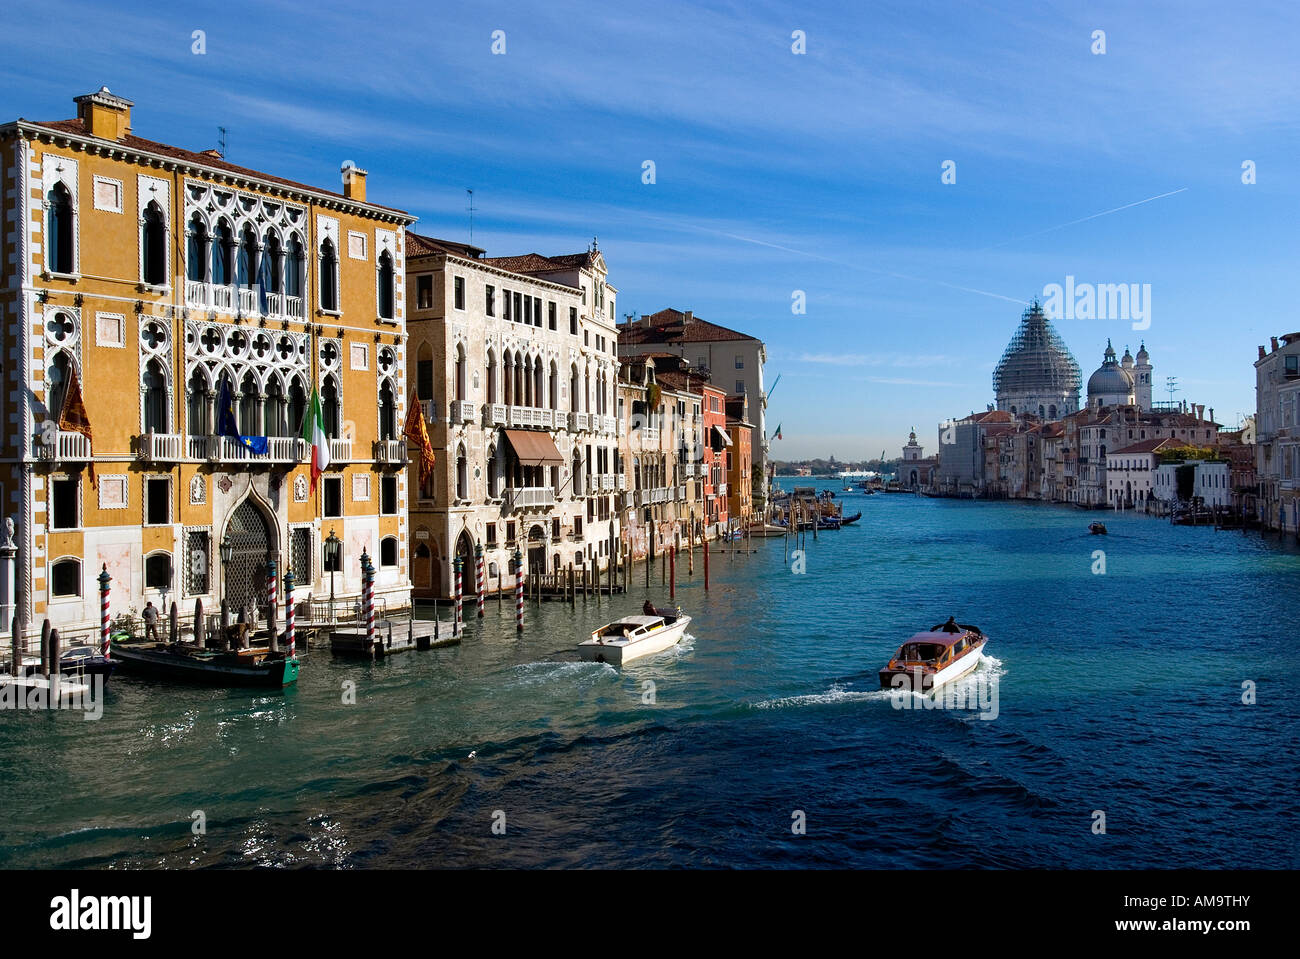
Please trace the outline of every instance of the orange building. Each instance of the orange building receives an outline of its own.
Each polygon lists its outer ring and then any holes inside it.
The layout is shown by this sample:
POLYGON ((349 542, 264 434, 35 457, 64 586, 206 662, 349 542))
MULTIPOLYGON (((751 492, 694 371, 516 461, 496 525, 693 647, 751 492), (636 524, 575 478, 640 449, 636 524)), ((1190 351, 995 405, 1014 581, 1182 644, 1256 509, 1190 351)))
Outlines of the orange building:
POLYGON ((725 452, 726 463, 728 512, 731 520, 741 526, 749 525, 753 518, 752 449, 754 426, 748 419, 748 394, 741 394, 726 397, 727 424, 726 428, 731 444, 725 452))
POLYGON ((178 602, 188 614, 198 598, 210 609, 224 598, 235 608, 264 605, 271 566, 294 568, 298 598, 357 595, 363 549, 378 568, 376 592, 391 606, 409 603, 405 519, 407 449, 400 433, 405 409, 404 232, 413 217, 366 200, 366 172, 347 166, 341 193, 234 166, 213 150, 193 152, 142 138, 132 132, 132 102, 103 89, 76 99, 76 118, 49 122, 18 121, 0 126, 0 199, 9 282, 0 293, 7 339, 0 494, 17 525, 19 614, 33 632, 46 616, 66 634, 92 630, 99 617, 97 576, 105 565, 112 576, 113 613, 178 602), (300 439, 302 420, 315 388, 321 395, 332 460, 314 494, 309 492, 308 446, 300 439), (82 389, 93 437, 58 429, 74 373, 82 389), (229 388, 239 433, 251 443, 219 435, 220 397, 229 388), (342 545, 334 581, 324 567, 323 544, 333 531, 342 545))

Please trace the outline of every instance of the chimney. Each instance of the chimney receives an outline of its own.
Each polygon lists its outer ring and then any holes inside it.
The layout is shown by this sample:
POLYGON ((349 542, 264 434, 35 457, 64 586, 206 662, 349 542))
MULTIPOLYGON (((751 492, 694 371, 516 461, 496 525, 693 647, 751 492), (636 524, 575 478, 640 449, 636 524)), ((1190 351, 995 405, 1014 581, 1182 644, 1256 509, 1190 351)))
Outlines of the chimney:
POLYGON ((218 149, 206 149, 199 152, 201 156, 209 157, 215 159, 224 159, 224 155, 218 149))
POLYGON ((684 314, 683 325, 690 325, 693 321, 693 311, 687 310, 684 314))
POLYGON ((1278 340, 1276 336, 1270 337, 1272 351, 1276 352, 1279 348, 1278 340))
POLYGON ((1266 356, 1266 352, 1265 348, 1262 344, 1258 346, 1258 359, 1263 360, 1266 356))
POLYGON ((112 94, 106 86, 102 86, 99 91, 73 98, 78 108, 78 116, 88 134, 100 138, 117 141, 130 134, 130 109, 133 105, 132 101, 112 94))
POLYGON ((359 202, 366 202, 366 182, 367 172, 357 167, 349 161, 341 166, 342 179, 344 190, 344 195, 349 199, 359 202))

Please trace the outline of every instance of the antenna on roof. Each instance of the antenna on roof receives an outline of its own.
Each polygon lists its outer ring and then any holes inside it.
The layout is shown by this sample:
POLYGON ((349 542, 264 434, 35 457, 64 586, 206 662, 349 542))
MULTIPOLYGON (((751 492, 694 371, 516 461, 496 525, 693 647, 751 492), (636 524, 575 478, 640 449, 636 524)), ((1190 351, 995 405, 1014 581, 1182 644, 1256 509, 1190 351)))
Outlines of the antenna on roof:
POLYGON ((1174 394, 1178 391, 1177 381, 1177 377, 1173 376, 1169 376, 1167 379, 1167 383, 1166 388, 1170 396, 1170 403, 1172 406, 1174 394))
POLYGON ((219 141, 221 153, 223 158, 227 155, 227 128, 223 126, 219 126, 219 141))
POLYGON ((466 188, 469 199, 469 205, 467 209, 469 213, 469 244, 473 245, 473 215, 474 211, 473 198, 473 190, 466 188))

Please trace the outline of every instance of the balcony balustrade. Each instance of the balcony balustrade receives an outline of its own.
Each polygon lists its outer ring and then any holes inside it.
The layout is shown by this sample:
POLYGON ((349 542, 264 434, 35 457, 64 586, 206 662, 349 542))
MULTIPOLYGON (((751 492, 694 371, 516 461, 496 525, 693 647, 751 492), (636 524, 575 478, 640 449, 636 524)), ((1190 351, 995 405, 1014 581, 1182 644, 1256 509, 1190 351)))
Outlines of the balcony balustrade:
POLYGON ((137 458, 144 462, 178 462, 184 458, 185 448, 184 438, 178 434, 146 433, 139 436, 137 443, 137 458))
POLYGON ((474 404, 467 401, 452 401, 450 405, 450 419, 452 423, 457 424, 470 423, 474 418, 474 404))
POLYGON ((68 431, 59 431, 52 437, 53 442, 48 444, 41 442, 36 447, 38 458, 45 461, 56 462, 88 461, 92 458, 91 441, 82 434, 68 431))
POLYGON ((405 439, 388 439, 376 441, 374 445, 374 457, 377 462, 388 464, 400 465, 407 463, 407 444, 405 439))
POLYGON ((518 487, 504 491, 504 505, 506 510, 513 511, 525 509, 548 508, 556 504, 555 490, 551 487, 518 487))

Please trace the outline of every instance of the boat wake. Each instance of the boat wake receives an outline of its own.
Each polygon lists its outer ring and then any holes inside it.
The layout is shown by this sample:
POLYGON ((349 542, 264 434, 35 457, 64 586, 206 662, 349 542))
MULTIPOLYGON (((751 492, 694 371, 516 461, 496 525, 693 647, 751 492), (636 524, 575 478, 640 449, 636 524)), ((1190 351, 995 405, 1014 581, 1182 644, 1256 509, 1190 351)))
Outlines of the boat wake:
POLYGON ((776 709, 809 706, 820 706, 862 701, 887 700, 889 695, 888 690, 851 690, 840 684, 834 684, 826 692, 778 698, 751 704, 752 709, 776 709))
POLYGON ((509 668, 511 679, 506 683, 509 688, 522 688, 576 683, 580 686, 590 686, 617 674, 618 670, 610 664, 580 661, 548 661, 520 664, 509 668))

